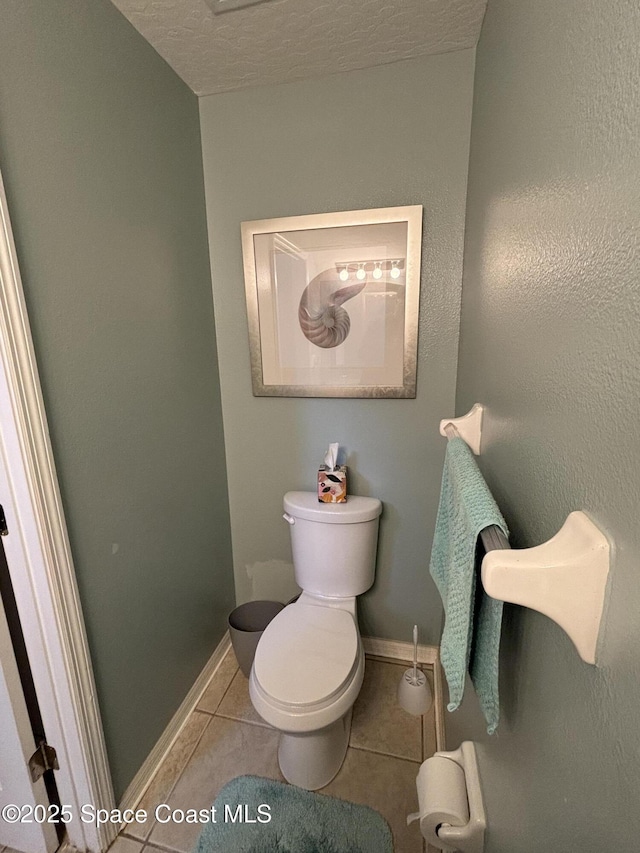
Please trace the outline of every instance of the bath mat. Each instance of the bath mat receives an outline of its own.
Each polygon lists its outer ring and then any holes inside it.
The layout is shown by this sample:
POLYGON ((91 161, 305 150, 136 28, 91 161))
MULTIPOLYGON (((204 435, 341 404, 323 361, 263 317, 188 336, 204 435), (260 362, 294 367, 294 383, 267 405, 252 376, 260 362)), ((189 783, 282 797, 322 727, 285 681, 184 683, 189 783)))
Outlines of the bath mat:
POLYGON ((241 776, 228 782, 215 800, 213 812, 216 821, 205 824, 193 853, 393 853, 392 835, 386 822, 379 813, 368 807, 347 802, 276 781, 254 776, 241 776))

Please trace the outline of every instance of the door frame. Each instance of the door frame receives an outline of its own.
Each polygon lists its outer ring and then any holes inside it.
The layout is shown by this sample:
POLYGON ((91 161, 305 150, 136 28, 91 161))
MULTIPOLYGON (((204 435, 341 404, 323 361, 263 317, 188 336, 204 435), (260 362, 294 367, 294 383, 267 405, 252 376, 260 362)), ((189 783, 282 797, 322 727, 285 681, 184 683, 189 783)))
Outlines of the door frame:
POLYGON ((56 749, 60 766, 55 772, 61 803, 70 806, 75 819, 67 825, 68 842, 79 851, 102 853, 117 834, 118 826, 109 822, 98 828, 79 819, 81 806, 86 805, 112 810, 115 802, 93 672, 51 444, 3 180, 0 175, 0 462, 5 468, 11 494, 1 496, 10 534, 4 539, 6 555, 48 742, 56 749), (16 569, 16 555, 21 554, 21 565, 16 569))

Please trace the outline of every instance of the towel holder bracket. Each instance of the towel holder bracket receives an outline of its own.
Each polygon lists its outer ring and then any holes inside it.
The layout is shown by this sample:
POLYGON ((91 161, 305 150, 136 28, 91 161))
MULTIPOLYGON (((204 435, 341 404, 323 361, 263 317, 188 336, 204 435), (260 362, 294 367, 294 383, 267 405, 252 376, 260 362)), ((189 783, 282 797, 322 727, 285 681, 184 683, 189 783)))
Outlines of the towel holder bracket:
POLYGON ((461 417, 441 420, 439 431, 442 436, 449 438, 459 435, 469 446, 475 455, 480 454, 484 405, 476 403, 467 414, 461 417))
POLYGON ((568 634, 582 659, 587 663, 595 664, 597 643, 603 609, 610 562, 610 546, 606 537, 589 517, 581 510, 570 513, 560 531, 547 542, 532 548, 515 550, 509 549, 490 550, 483 558, 481 572, 483 585, 487 594, 493 598, 535 609, 552 619, 568 634))

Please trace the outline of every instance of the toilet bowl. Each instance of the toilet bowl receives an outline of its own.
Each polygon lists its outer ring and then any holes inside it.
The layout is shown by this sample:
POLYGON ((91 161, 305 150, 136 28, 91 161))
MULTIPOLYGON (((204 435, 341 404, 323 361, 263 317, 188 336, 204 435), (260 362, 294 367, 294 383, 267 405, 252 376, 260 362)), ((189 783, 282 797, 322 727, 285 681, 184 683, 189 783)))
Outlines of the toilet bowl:
POLYGON ((298 492, 285 495, 285 517, 291 526, 295 575, 303 591, 298 600, 286 607, 269 623, 258 644, 249 682, 250 699, 261 718, 281 732, 278 753, 280 769, 288 782, 310 790, 322 788, 334 778, 343 763, 348 745, 353 705, 360 691, 364 677, 365 659, 357 622, 356 596, 370 587, 373 582, 380 501, 370 498, 349 498, 349 505, 318 505, 316 494, 298 492))
POLYGON ((250 694, 253 705, 264 720, 281 732, 278 754, 280 768, 287 781, 312 791, 324 787, 333 779, 342 765, 348 744, 352 707, 359 693, 364 676, 364 653, 353 614, 347 609, 313 603, 303 594, 298 602, 286 608, 269 625, 259 643, 250 678, 250 694))

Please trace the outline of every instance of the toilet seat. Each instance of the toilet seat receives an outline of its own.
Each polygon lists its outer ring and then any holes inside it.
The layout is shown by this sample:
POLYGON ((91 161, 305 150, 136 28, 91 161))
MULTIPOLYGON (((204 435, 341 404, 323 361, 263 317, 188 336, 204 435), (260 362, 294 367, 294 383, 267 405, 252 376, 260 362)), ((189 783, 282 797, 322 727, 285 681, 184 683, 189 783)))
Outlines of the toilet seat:
POLYGON ((300 712, 318 710, 331 704, 352 682, 361 657, 359 637, 354 619, 349 612, 337 608, 296 603, 285 608, 269 624, 259 642, 254 661, 252 676, 271 707, 300 712))

